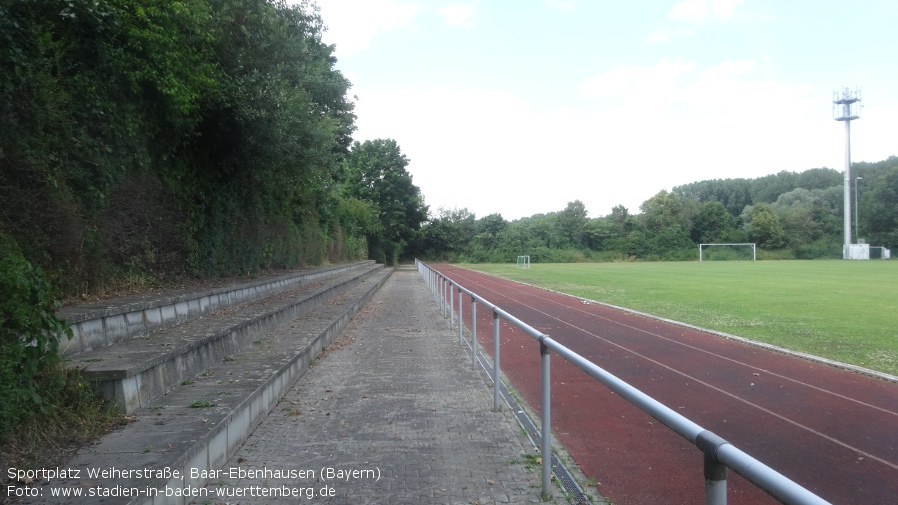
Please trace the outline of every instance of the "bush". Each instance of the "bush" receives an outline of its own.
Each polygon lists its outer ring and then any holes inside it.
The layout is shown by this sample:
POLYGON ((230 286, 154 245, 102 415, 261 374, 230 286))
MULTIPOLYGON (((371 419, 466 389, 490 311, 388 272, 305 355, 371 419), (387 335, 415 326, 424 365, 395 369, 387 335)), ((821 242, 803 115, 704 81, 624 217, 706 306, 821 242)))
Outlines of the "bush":
POLYGON ((57 318, 53 311, 59 303, 54 299, 58 291, 40 268, 34 266, 25 259, 15 241, 0 232, 0 292, 4 295, 0 302, 0 398, 4 399, 0 404, 0 437, 27 416, 34 413, 50 414, 54 409, 45 390, 60 387, 65 381, 65 375, 60 372, 59 340, 65 335, 71 338, 72 333, 67 323, 57 318))

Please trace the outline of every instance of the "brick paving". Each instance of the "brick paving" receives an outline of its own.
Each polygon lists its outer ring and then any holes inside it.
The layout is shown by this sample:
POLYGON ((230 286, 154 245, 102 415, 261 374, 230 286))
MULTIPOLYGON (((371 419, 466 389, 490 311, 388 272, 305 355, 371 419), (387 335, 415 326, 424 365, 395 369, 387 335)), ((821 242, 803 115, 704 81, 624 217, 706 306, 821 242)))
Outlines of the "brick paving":
POLYGON ((194 503, 278 504, 299 502, 371 504, 479 504, 540 502, 539 470, 534 452, 508 410, 492 413, 492 390, 483 374, 472 370, 469 356, 446 321, 416 270, 399 268, 343 333, 293 387, 209 484, 217 491, 217 499, 198 499, 194 503))

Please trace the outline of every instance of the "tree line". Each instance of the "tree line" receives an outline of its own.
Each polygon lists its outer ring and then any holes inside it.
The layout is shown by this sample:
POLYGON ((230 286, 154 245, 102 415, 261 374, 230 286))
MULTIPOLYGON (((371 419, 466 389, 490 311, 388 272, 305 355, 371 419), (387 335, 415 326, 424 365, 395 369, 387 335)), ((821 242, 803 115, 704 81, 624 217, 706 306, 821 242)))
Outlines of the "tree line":
MULTIPOLYGON (((697 258, 697 243, 756 242, 765 257, 787 259, 840 258, 842 254, 843 228, 843 173, 829 168, 817 168, 798 173, 786 171, 758 178, 720 179, 695 182, 659 192, 644 202, 635 214, 618 204, 608 216, 590 218, 583 202, 575 200, 559 211, 508 221, 497 213, 480 218, 466 209, 440 209, 423 227, 415 244, 416 252, 423 257, 476 262, 509 262, 519 255, 530 255, 533 262, 608 260, 684 260, 697 258)), ((859 185, 858 235, 872 244, 895 248, 898 244, 898 157, 893 156, 879 163, 853 163, 851 176, 859 185)))

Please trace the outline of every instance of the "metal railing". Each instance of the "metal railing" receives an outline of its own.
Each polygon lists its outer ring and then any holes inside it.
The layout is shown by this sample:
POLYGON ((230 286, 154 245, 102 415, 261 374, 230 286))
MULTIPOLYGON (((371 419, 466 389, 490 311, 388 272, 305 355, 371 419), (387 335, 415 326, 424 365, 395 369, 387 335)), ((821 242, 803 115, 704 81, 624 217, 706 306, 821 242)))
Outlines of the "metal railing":
MULTIPOLYGON (((500 379, 500 355, 499 351, 500 317, 540 343, 541 373, 540 449, 543 455, 541 467, 542 495, 548 498, 551 487, 551 429, 542 429, 551 425, 550 355, 554 352, 681 436, 699 449, 704 455, 705 505, 725 505, 727 501, 726 484, 727 470, 731 469, 774 498, 788 505, 824 505, 828 502, 739 449, 712 432, 707 430, 603 369, 454 281, 426 264, 416 260, 418 270, 439 302, 441 313, 449 317, 450 325, 458 324, 458 340, 463 341, 463 303, 465 295, 471 299, 471 332, 472 366, 476 366, 477 341, 476 314, 478 302, 493 313, 493 355, 492 380, 498 386, 500 379), (456 295, 458 301, 456 314, 456 295)), ((493 410, 499 410, 499 387, 493 387, 494 395, 493 410)))

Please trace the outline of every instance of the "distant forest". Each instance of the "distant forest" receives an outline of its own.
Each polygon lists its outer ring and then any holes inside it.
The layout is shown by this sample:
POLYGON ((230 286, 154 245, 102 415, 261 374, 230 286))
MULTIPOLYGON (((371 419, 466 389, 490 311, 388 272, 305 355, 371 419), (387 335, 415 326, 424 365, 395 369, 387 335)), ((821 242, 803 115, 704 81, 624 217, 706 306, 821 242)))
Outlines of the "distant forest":
MULTIPOLYGON (((419 256, 471 262, 513 262, 517 255, 529 255, 534 262, 645 260, 689 260, 697 258, 698 243, 755 242, 760 249, 760 258, 788 259, 841 258, 843 235, 843 173, 829 168, 817 168, 799 172, 784 172, 753 179, 720 179, 695 182, 661 191, 643 203, 637 214, 622 206, 614 207, 610 215, 590 219, 584 204, 578 200, 568 203, 565 209, 508 222, 498 213, 479 218, 466 209, 442 209, 420 230, 415 247, 419 256)), ((892 248, 898 246, 898 157, 893 156, 878 163, 853 163, 851 173, 852 185, 859 176, 858 234, 870 244, 892 248)))

